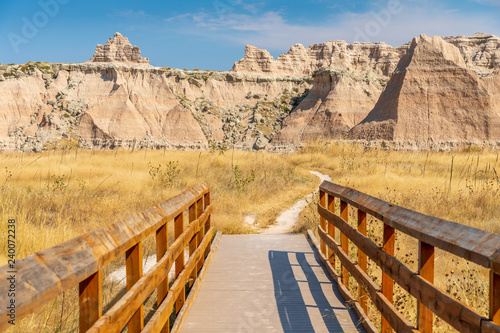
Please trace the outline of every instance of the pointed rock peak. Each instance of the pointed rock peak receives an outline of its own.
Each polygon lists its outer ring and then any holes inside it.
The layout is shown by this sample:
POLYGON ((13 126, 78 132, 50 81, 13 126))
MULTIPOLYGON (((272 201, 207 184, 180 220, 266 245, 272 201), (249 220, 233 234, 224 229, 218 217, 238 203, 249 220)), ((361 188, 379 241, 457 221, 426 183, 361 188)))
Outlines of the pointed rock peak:
POLYGON ((142 58, 140 50, 138 46, 132 46, 127 37, 125 37, 118 32, 114 33, 114 38, 109 38, 106 44, 107 45, 97 44, 96 49, 92 58, 87 62, 116 62, 127 63, 148 64, 150 59, 146 58, 142 58))
POLYGON ((454 45, 444 40, 442 37, 438 36, 429 37, 423 34, 419 37, 415 37, 412 41, 408 54, 410 55, 413 61, 412 62, 419 66, 425 64, 432 67, 438 65, 442 65, 442 62, 436 62, 436 59, 440 59, 445 62, 451 65, 455 65, 461 67, 466 67, 465 61, 458 48, 454 45))

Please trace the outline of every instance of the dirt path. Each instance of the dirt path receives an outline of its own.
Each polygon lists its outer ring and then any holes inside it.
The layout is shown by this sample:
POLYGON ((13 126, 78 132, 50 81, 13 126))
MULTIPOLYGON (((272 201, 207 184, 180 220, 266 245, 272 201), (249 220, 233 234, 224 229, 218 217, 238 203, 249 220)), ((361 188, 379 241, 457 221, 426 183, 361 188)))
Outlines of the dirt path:
MULTIPOLYGON (((298 221, 301 212, 306 206, 313 195, 313 192, 311 194, 303 198, 298 201, 290 208, 284 211, 280 214, 276 220, 276 223, 272 225, 268 228, 262 229, 255 228, 254 226, 256 215, 254 214, 249 214, 244 217, 244 221, 262 233, 273 234, 290 233, 293 227, 298 221)), ((320 178, 321 182, 325 180, 330 181, 331 177, 327 175, 322 174, 316 171, 309 171, 310 173, 315 175, 320 178)))

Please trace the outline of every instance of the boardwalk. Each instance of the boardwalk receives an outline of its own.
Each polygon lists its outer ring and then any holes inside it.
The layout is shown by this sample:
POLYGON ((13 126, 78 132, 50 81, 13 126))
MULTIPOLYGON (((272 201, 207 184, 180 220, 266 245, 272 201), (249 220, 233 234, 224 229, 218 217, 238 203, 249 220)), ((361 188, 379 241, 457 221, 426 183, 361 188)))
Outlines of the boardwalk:
POLYGON ((345 302, 317 257, 304 235, 297 234, 261 235, 223 235, 214 257, 208 268, 200 289, 182 327, 180 332, 354 332, 365 332, 354 311, 346 308, 345 302))

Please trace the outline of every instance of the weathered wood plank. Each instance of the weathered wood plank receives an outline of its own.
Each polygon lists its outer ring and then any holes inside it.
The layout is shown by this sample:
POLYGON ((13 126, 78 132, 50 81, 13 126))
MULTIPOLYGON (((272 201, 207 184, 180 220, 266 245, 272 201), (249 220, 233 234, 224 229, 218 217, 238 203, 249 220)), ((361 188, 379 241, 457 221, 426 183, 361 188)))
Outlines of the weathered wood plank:
POLYGON ((325 181, 320 185, 320 189, 327 193, 340 198, 355 207, 363 210, 387 224, 415 238, 428 244, 442 249, 483 266, 489 268, 491 267, 490 259, 497 249, 500 242, 500 235, 491 233, 478 229, 430 216, 397 206, 355 190, 325 181))
MULTIPOLYGON (((335 198, 332 196, 328 195, 327 197, 328 205, 328 210, 332 212, 335 212, 335 198)), ((335 239, 335 228, 333 224, 329 223, 328 224, 328 233, 331 237, 335 239)), ((328 255, 329 261, 334 268, 335 266, 335 258, 333 250, 329 250, 328 255)))
MULTIPOLYGON (((348 223, 348 203, 342 200, 341 199, 340 212, 341 218, 348 223)), ((342 282, 347 289, 349 290, 349 273, 347 269, 341 265, 341 270, 342 282)), ((341 246, 343 251, 347 254, 349 253, 348 241, 348 237, 341 231, 341 246)))
MULTIPOLYGON (((184 215, 185 214, 181 213, 175 217, 174 222, 174 229, 175 239, 179 238, 183 234, 184 230, 184 215)), ((175 261, 175 277, 177 278, 184 269, 184 249, 182 249, 179 255, 175 261)), ((185 299, 185 287, 183 286, 178 298, 176 301, 176 312, 178 312, 184 303, 185 299)))
POLYGON ((447 295, 435 287, 435 286, 411 271, 403 264, 377 247, 371 240, 362 235, 346 223, 339 217, 318 205, 318 210, 319 214, 332 223, 343 232, 347 235, 350 240, 357 246, 386 273, 394 279, 400 286, 411 294, 433 312, 441 318, 459 331, 470 332, 480 331, 481 321, 487 320, 464 304, 447 295))
MULTIPOLYGON (((165 224, 156 231, 156 253, 157 263, 159 262, 168 250, 168 228, 167 221, 165 221, 165 224)), ((159 306, 166 296, 168 292, 169 287, 169 283, 168 274, 164 274, 163 281, 160 281, 157 288, 157 306, 159 306)), ((169 322, 167 319, 167 322, 160 332, 163 333, 169 333, 169 322)), ((170 268, 162 271, 164 272, 168 272, 170 268)))
POLYGON ((85 332, 102 316, 102 279, 101 270, 99 270, 83 281, 79 285, 79 332, 85 332))
POLYGON ((490 271, 490 286, 489 301, 490 299, 489 306, 489 317, 491 321, 499 325, 500 325, 500 275, 499 275, 492 271, 490 271))
POLYGON ((133 286, 112 308, 108 310, 106 314, 99 319, 94 326, 90 329, 90 333, 119 331, 125 326, 135 312, 135 309, 146 300, 149 295, 153 292, 160 282, 165 280, 165 272, 169 271, 175 259, 188 244, 189 241, 205 222, 213 209, 210 205, 199 219, 190 224, 184 233, 171 244, 167 251, 155 265, 138 281, 133 286))
MULTIPOLYGON (((358 230, 362 235, 366 236, 366 227, 367 217, 366 212, 362 211, 363 210, 358 209, 357 219, 358 223, 358 230)), ((358 298, 360 305, 365 313, 368 314, 368 304, 367 295, 363 288, 359 284, 358 289, 358 298)), ((360 269, 367 273, 367 256, 362 250, 358 249, 358 262, 360 269)), ((334 239, 336 238, 329 235, 334 239)))
MULTIPOLYGON (((419 242, 419 275, 431 283, 434 283, 434 247, 430 245, 423 242, 419 242)), ((420 301, 418 304, 418 327, 420 332, 432 333, 433 329, 433 313, 426 307, 420 301)))
MULTIPOLYGON (((203 213, 204 207, 203 197, 197 201, 196 205, 197 209, 196 214, 197 217, 201 215, 203 213)), ((201 242, 205 234, 208 229, 203 225, 197 235, 197 244, 198 246, 201 242)), ((199 262, 197 267, 196 269, 197 273, 203 267, 204 263, 204 255, 199 262)))
MULTIPOLYGON (((395 244, 395 229, 387 224, 384 224, 383 231, 383 249, 389 256, 394 256, 395 244)), ((393 303, 393 290, 394 282, 392 278, 387 274, 383 270, 382 275, 382 292, 383 294, 392 305, 393 303)), ((393 332, 390 325, 384 316, 382 313, 382 333, 388 333, 393 332)))
MULTIPOLYGON (((132 247, 126 251, 126 279, 127 291, 129 291, 134 285, 143 275, 143 260, 142 241, 132 247)), ((131 308, 137 311, 133 315, 128 324, 128 331, 131 333, 136 333, 142 330, 144 325, 144 321, 143 304, 141 303, 136 307, 131 308)))
MULTIPOLYGON (((17 302, 16 315, 18 320, 37 309, 51 300, 59 294, 83 281, 118 256, 124 254, 126 250, 160 228, 164 221, 173 219, 177 213, 208 193, 208 188, 207 184, 195 185, 190 189, 144 212, 111 225, 36 253, 26 258, 16 261, 17 275, 17 302), (179 202, 186 202, 180 207, 175 205, 179 202), (155 222, 153 218, 159 219, 155 222)), ((0 303, 6 303, 8 286, 6 278, 7 267, 3 266, 0 270, 0 303)), ((6 312, 2 306, 0 310, 0 329, 8 326, 6 312)))
POLYGON ((400 314, 390 301, 387 299, 378 287, 371 279, 358 265, 354 263, 346 253, 342 250, 340 245, 331 237, 318 229, 318 233, 321 239, 322 238, 329 248, 335 251, 336 254, 341 262, 349 271, 362 287, 366 289, 370 295, 375 305, 387 320, 390 325, 395 328, 397 332, 417 332, 416 328, 412 326, 410 322, 400 314))
MULTIPOLYGON (((321 206, 326 208, 326 194, 325 192, 320 190, 319 193, 319 203, 321 206)), ((321 230, 326 230, 326 220, 322 217, 320 215, 320 227, 323 229, 321 230)), ((321 252, 322 254, 326 255, 326 248, 324 243, 320 240, 321 252)))
POLYGON ((188 261, 182 272, 178 275, 167 296, 143 330, 144 333, 151 332, 157 332, 164 326, 172 311, 174 305, 184 291, 184 287, 187 280, 189 272, 195 267, 200 257, 204 254, 212 239, 213 235, 213 227, 211 227, 204 237, 202 242, 197 250, 188 261))

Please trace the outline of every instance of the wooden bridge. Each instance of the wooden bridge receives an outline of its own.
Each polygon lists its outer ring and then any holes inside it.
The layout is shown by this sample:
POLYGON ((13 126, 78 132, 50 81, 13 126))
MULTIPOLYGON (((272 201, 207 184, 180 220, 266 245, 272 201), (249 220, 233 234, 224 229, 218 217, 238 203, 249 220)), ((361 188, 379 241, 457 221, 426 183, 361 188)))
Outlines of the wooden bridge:
MULTIPOLYGON (((318 228, 319 244, 312 231, 308 231, 307 238, 300 234, 264 235, 215 235, 211 220, 213 209, 208 188, 205 184, 197 185, 165 202, 124 220, 32 255, 15 263, 15 319, 19 320, 50 302, 60 294, 77 285, 79 292, 79 332, 121 332, 126 328, 130 332, 380 332, 432 332, 434 315, 461 332, 500 332, 500 235, 495 234, 414 212, 348 188, 324 181, 320 187, 318 210, 321 222, 318 228), (440 249, 489 269, 489 315, 485 316, 434 286, 434 248, 440 249), (123 254, 126 262, 126 292, 103 313, 103 267, 123 254), (396 230, 418 240, 418 272, 414 272, 394 257, 396 230), (397 310, 393 302, 394 281, 417 300, 418 321, 415 326, 397 310), (155 236, 157 263, 148 272, 143 272, 143 243, 147 236, 155 236), (379 247, 367 234, 367 214, 376 219, 383 225, 383 244, 379 247), (367 273, 368 259, 382 270, 382 282, 380 288, 367 273), (367 313, 370 300, 381 316, 381 327, 375 327, 368 318, 367 313), (152 314, 145 317, 144 302, 153 295, 157 300, 152 314), (173 279, 167 277, 171 267, 175 272, 173 279), (355 285, 358 291, 355 296, 349 292, 355 285)), ((0 331, 8 329, 11 312, 6 308, 9 303, 10 269, 5 266, 0 269, 0 331)))

